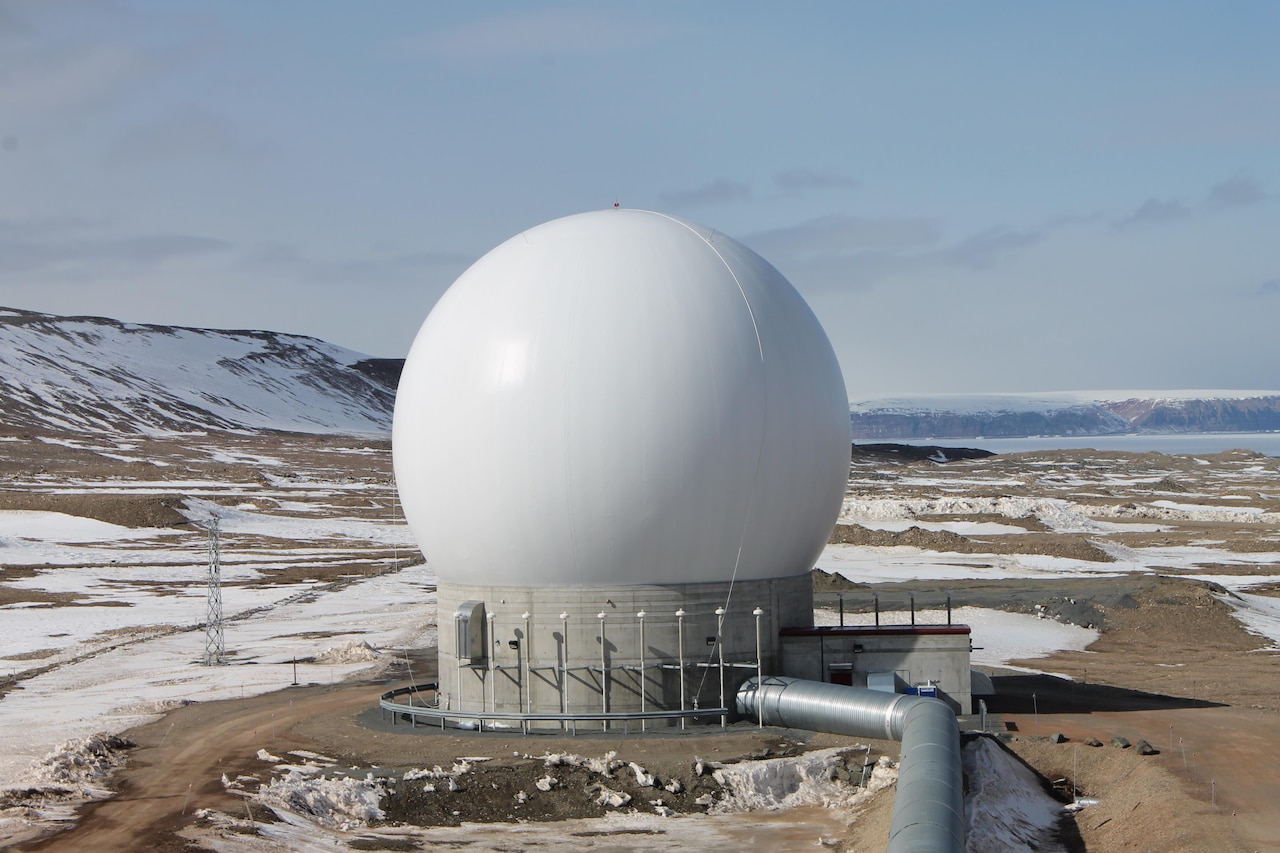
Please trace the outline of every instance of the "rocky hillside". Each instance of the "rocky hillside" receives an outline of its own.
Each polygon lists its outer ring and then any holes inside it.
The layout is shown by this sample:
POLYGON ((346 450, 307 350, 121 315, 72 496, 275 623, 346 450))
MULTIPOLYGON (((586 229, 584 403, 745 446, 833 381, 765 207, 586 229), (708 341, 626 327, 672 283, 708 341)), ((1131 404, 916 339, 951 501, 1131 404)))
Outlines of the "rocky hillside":
POLYGON ((262 331, 227 331, 126 323, 95 317, 64 317, 0 307, 0 430, 7 432, 38 429, 136 434, 230 430, 279 430, 316 433, 385 434, 390 428, 399 363, 394 360, 376 360, 313 338, 262 331))
POLYGON ((863 401, 850 406, 854 439, 1002 438, 1045 435, 1078 436, 1151 433, 1255 432, 1280 430, 1280 391, 1149 391, 1145 392, 1064 392, 1036 395, 935 396, 863 401))

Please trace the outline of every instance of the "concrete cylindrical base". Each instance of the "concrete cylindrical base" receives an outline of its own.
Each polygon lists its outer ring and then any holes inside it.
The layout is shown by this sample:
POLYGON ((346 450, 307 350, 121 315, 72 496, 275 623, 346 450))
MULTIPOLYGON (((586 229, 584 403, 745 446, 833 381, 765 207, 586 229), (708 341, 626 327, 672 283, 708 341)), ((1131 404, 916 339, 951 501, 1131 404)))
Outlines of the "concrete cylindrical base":
MULTIPOLYGON (((776 674, 781 660, 779 629, 813 626, 812 578, 806 575, 743 582, 727 583, 541 588, 441 583, 438 588, 440 697, 443 708, 481 713, 612 713, 721 707, 721 698, 731 709, 738 684, 756 674, 758 634, 760 664, 765 675, 776 674)), ((718 714, 704 722, 719 722, 718 714)))

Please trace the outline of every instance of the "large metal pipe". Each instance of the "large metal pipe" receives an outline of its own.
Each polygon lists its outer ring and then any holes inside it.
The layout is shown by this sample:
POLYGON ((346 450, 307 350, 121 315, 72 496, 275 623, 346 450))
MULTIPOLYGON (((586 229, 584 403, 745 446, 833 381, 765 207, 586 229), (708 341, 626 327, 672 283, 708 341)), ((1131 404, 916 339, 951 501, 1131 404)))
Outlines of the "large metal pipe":
POLYGON ((741 716, 763 720, 766 724, 855 736, 898 740, 902 743, 893 819, 887 853, 964 853, 963 783, 957 722, 948 705, 932 698, 896 694, 792 678, 772 676, 761 679, 749 678, 737 692, 736 705, 741 716))

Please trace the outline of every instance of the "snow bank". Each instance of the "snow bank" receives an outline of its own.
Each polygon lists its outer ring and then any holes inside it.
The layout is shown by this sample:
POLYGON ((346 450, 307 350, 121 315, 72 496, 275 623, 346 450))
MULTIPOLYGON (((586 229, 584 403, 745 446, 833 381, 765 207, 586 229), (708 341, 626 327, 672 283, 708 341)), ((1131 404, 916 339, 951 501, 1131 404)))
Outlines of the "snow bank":
MULTIPOLYGON (((714 779, 726 789, 727 794, 710 809, 714 813, 781 809, 807 805, 818 805, 828 808, 850 808, 866 793, 834 778, 833 770, 849 747, 838 747, 806 753, 799 756, 744 762, 716 767, 712 774, 714 779)), ((883 772, 879 778, 882 784, 886 776, 883 772)))
POLYGON ((1280 513, 1263 511, 1258 508, 1185 504, 1162 500, 1146 504, 1131 503, 1118 506, 1098 506, 1092 510, 1097 516, 1117 518, 1144 518, 1164 520, 1258 524, 1275 526, 1280 525, 1280 513))
POLYGON ((386 789, 369 774, 363 781, 346 778, 331 779, 311 777, 292 769, 286 777, 272 780, 260 787, 257 799, 273 809, 308 816, 321 826, 345 830, 366 826, 369 822, 383 819, 384 814, 379 805, 386 789))
POLYGON ((1034 517, 1053 531, 1059 533, 1098 533, 1105 529, 1085 515, 1078 506, 1062 499, 1015 497, 986 498, 955 496, 944 496, 935 498, 846 498, 840 517, 841 522, 854 523, 862 520, 877 521, 888 521, 917 518, 925 515, 999 515, 1010 518, 1034 517))
POLYGON ((1235 617, 1252 633, 1270 639, 1273 648, 1280 647, 1280 600, 1274 597, 1240 592, 1236 592, 1234 596, 1215 596, 1233 608, 1235 617))
POLYGON ((366 662, 380 661, 386 656, 364 641, 351 641, 339 646, 327 648, 315 657, 316 663, 325 664, 348 664, 366 662))
POLYGON ((1065 848, 1055 842, 1056 829, 1062 814, 1062 805, 1047 794, 1035 774, 990 738, 980 737, 972 740, 962 748, 962 761, 968 794, 965 799, 966 849, 970 853, 1021 853, 1030 849, 1047 853, 1065 853, 1065 848))
POLYGON ((110 796, 111 792, 105 786, 105 781, 111 772, 125 763, 125 751, 134 746, 131 741, 114 735, 102 733, 90 737, 67 740, 45 756, 42 760, 33 766, 14 789, 22 789, 28 798, 35 792, 43 796, 81 799, 98 799, 110 796))

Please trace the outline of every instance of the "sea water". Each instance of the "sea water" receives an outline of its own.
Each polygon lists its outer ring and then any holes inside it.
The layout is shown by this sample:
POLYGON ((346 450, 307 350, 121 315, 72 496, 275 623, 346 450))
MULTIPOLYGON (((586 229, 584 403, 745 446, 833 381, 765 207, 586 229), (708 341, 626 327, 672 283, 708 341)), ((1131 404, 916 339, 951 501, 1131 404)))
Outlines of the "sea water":
MULTIPOLYGON (((1107 451, 1146 452, 1153 451, 1174 454, 1209 454, 1235 449, 1249 450, 1280 458, 1280 432, 1259 433, 1151 434, 1136 434, 1093 436, 1039 436, 1019 438, 963 438, 909 439, 899 440, 902 444, 979 448, 1002 454, 1044 450, 1073 449, 1090 449, 1107 451)), ((857 440, 854 444, 873 443, 866 440, 857 440)), ((883 438, 884 443, 896 440, 883 438)))

